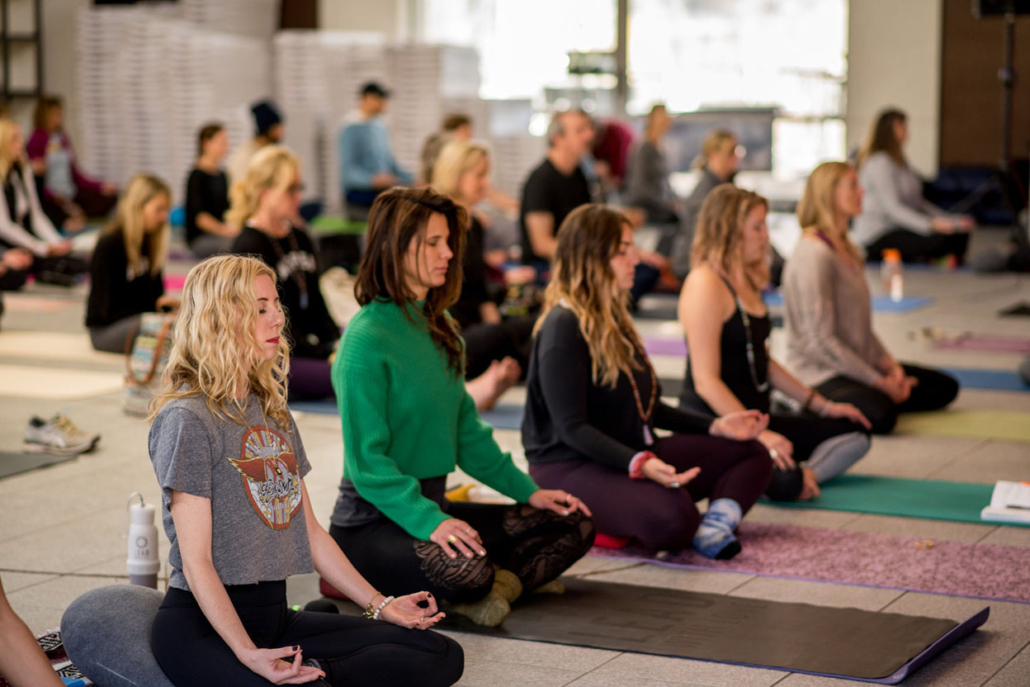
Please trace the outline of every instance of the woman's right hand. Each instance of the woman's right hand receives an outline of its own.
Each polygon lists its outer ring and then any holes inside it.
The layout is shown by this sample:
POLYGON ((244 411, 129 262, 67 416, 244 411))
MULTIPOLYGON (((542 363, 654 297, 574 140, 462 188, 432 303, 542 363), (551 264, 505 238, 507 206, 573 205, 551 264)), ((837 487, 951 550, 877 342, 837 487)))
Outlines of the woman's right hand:
POLYGON ((456 518, 447 518, 438 525, 428 539, 440 546, 450 558, 455 559, 459 553, 467 558, 487 555, 478 532, 467 523, 456 518))
POLYGON ((902 403, 908 399, 911 389, 911 385, 906 377, 892 374, 883 376, 876 380, 875 387, 889 397, 896 404, 902 403))
POLYGON ((949 234, 955 233, 958 228, 956 221, 946 217, 932 217, 930 225, 931 229, 936 233, 949 234))
POLYGON ((780 434, 769 430, 764 430, 757 438, 767 449, 776 467, 782 470, 790 470, 796 465, 792 458, 793 452, 793 445, 787 438, 780 434))
POLYGON ((302 648, 295 646, 275 649, 260 649, 256 648, 243 653, 240 657, 241 662, 255 673, 265 678, 276 685, 308 683, 325 676, 325 672, 310 666, 302 666, 302 648))
POLYGON ((695 478, 701 471, 700 467, 691 468, 681 473, 676 473, 675 467, 663 461, 659 458, 653 457, 645 462, 641 469, 644 476, 657 483, 668 488, 678 488, 682 487, 695 478))

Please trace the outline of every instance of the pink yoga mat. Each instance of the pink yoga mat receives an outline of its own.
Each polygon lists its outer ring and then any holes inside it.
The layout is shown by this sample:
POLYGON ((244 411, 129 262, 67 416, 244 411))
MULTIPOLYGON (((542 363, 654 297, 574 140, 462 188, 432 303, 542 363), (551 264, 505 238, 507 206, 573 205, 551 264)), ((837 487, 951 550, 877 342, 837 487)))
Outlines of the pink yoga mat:
POLYGON ((164 275, 164 286, 166 291, 180 291, 183 289, 187 275, 183 274, 164 275))
POLYGON ((932 541, 892 535, 745 522, 740 527, 741 553, 730 561, 713 561, 691 550, 674 553, 662 560, 632 546, 617 550, 593 548, 590 554, 603 557, 639 560, 677 567, 741 572, 773 577, 791 578, 979 598, 1030 603, 1030 549, 1004 546, 943 541, 932 541))
POLYGON ((951 338, 946 338, 933 341, 932 346, 935 349, 964 350, 988 352, 1030 353, 1030 338, 970 334, 951 338))

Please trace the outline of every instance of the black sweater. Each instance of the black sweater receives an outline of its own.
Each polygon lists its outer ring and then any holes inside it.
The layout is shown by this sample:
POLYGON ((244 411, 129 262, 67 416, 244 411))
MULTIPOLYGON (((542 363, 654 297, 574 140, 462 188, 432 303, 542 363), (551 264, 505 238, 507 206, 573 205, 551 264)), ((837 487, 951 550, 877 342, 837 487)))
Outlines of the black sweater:
POLYGON ((232 253, 257 256, 277 272, 279 297, 287 318, 290 332, 292 355, 303 358, 327 358, 334 350, 336 341, 340 338, 340 331, 327 309, 319 288, 319 278, 312 239, 305 232, 292 227, 292 235, 278 240, 251 226, 246 226, 233 242, 232 253))
MULTIPOLYGON (((521 434, 529 463, 545 463, 566 460, 593 460, 627 472, 633 456, 647 448, 644 438, 644 425, 639 415, 629 378, 621 373, 615 388, 594 384, 591 377, 591 360, 588 345, 580 333, 578 319, 572 311, 563 307, 555 307, 548 315, 535 339, 529 364, 526 411, 521 434)), ((649 429, 660 428, 679 433, 707 433, 714 418, 674 408, 661 402, 659 384, 659 399, 648 423, 649 429)), ((645 409, 651 394, 651 376, 638 352, 642 369, 633 374, 645 409)))
POLYGON ((149 269, 149 261, 144 243, 143 263, 140 270, 141 274, 130 274, 128 260, 125 250, 123 235, 119 232, 102 235, 94 248, 90 268, 90 290, 85 323, 87 327, 104 327, 123 319, 142 313, 156 311, 156 300, 164 294, 163 277, 161 271, 152 276, 149 269))
POLYGON ((228 180, 225 172, 221 171, 211 174, 195 167, 188 176, 185 200, 185 224, 187 244, 192 245, 195 239, 205 232, 196 223, 197 216, 202 212, 207 213, 219 221, 223 221, 224 216, 230 205, 228 197, 228 180))
POLYGON ((482 321, 480 306, 489 300, 486 278, 487 267, 484 254, 484 229, 480 221, 473 215, 468 233, 464 261, 462 290, 458 300, 450 309, 451 314, 463 329, 482 321))

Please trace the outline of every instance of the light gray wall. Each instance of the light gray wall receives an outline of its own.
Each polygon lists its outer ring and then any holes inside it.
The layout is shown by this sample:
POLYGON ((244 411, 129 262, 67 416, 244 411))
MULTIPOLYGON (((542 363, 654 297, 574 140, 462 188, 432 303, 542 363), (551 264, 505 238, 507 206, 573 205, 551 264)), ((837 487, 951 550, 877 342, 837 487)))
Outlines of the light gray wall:
POLYGON ((941 0, 851 0, 849 11, 849 52, 846 120, 848 149, 861 145, 872 121, 879 111, 890 106, 898 107, 908 114, 910 137, 905 153, 915 169, 927 176, 936 176, 939 156, 941 52, 943 8, 941 0))

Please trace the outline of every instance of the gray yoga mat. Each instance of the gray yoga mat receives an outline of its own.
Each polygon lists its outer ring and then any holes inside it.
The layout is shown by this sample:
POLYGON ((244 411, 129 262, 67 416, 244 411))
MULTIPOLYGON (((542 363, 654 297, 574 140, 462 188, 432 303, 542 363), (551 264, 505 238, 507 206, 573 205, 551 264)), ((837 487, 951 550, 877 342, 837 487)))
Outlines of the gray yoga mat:
POLYGON ((509 638, 728 663, 891 684, 896 683, 987 621, 988 607, 960 624, 950 620, 762 600, 565 578, 567 589, 564 595, 527 595, 498 628, 483 628, 451 613, 444 622, 443 628, 509 638))
POLYGON ((73 460, 76 456, 67 456, 42 453, 38 454, 32 453, 14 453, 0 451, 0 478, 3 478, 41 468, 73 460))

